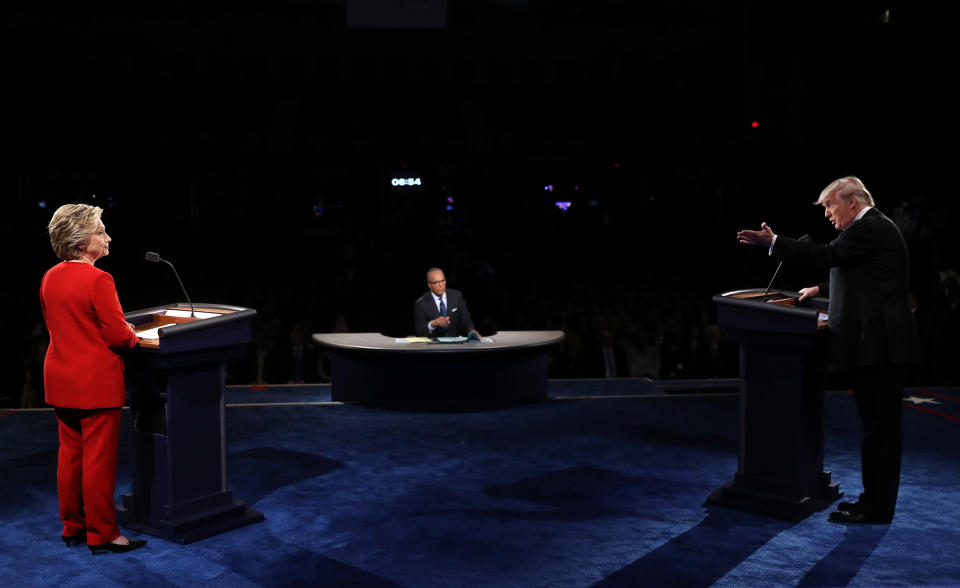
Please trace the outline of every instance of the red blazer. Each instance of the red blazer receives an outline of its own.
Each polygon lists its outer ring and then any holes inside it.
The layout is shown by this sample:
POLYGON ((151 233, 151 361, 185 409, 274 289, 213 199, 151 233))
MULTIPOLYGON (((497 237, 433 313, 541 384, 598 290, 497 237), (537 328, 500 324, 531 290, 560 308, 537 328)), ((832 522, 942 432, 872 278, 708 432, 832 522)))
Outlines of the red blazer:
POLYGON ((126 323, 112 276, 88 263, 62 262, 47 271, 42 279, 40 291, 41 307, 51 340, 44 361, 45 400, 48 404, 59 407, 84 409, 118 407, 125 404, 124 363, 119 351, 136 346, 138 339, 126 323))

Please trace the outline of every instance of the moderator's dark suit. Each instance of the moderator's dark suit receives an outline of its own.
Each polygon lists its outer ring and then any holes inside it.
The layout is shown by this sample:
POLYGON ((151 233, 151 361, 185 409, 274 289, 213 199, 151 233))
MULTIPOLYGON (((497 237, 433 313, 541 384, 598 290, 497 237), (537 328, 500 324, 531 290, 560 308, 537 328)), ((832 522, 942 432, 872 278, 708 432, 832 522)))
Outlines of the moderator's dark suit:
POLYGON ((445 290, 447 301, 447 315, 451 320, 450 326, 446 328, 439 327, 430 332, 427 323, 440 316, 433 292, 427 292, 417 299, 414 306, 414 320, 415 332, 417 336, 466 336, 470 331, 475 329, 466 302, 459 290, 449 289, 445 290))
POLYGON ((909 272, 907 247, 899 230, 891 220, 875 208, 870 208, 861 219, 855 221, 828 245, 820 245, 778 236, 772 253, 780 259, 809 262, 830 271, 830 281, 820 285, 820 295, 829 297, 830 370, 852 374, 854 393, 864 429, 864 440, 861 447, 862 471, 864 492, 860 499, 878 519, 892 518, 898 493, 902 440, 901 426, 902 394, 907 366, 917 360, 917 334, 909 303, 909 272))

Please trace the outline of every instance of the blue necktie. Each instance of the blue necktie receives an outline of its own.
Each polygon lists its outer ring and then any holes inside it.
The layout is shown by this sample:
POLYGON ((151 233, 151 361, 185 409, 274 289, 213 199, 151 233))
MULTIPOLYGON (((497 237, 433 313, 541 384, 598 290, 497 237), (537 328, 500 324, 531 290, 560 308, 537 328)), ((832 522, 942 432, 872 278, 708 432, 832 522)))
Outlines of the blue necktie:
POLYGON ((438 297, 440 315, 445 317, 447 313, 445 304, 442 297, 438 297))

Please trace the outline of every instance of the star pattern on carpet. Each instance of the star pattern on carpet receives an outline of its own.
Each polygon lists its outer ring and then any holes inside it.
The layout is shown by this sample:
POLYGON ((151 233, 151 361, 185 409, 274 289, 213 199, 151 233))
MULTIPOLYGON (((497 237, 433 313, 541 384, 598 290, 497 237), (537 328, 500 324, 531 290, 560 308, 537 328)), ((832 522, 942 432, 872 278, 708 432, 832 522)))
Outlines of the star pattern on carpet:
POLYGON ((924 404, 940 404, 940 402, 933 398, 927 398, 914 396, 904 397, 904 402, 911 402, 915 405, 924 404))

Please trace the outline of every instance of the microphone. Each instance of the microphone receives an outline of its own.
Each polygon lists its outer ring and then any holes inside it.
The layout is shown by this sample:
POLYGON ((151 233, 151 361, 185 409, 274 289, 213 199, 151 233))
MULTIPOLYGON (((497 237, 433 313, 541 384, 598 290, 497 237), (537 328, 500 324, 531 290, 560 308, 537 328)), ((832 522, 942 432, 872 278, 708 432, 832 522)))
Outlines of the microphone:
MULTIPOLYGON (((763 296, 761 300, 766 301, 769 291, 773 283, 783 264, 783 261, 781 260, 776 269, 771 279, 766 288, 763 296)), ((798 242, 808 242, 811 240, 811 236, 809 234, 805 234, 798 239, 798 242)))
POLYGON ((161 262, 167 264, 173 271, 188 302, 190 304, 191 312, 190 316, 195 318, 194 307, 185 288, 182 283, 176 270, 172 263, 163 259, 155 252, 147 252, 145 255, 145 260, 152 263, 156 263, 161 262))

